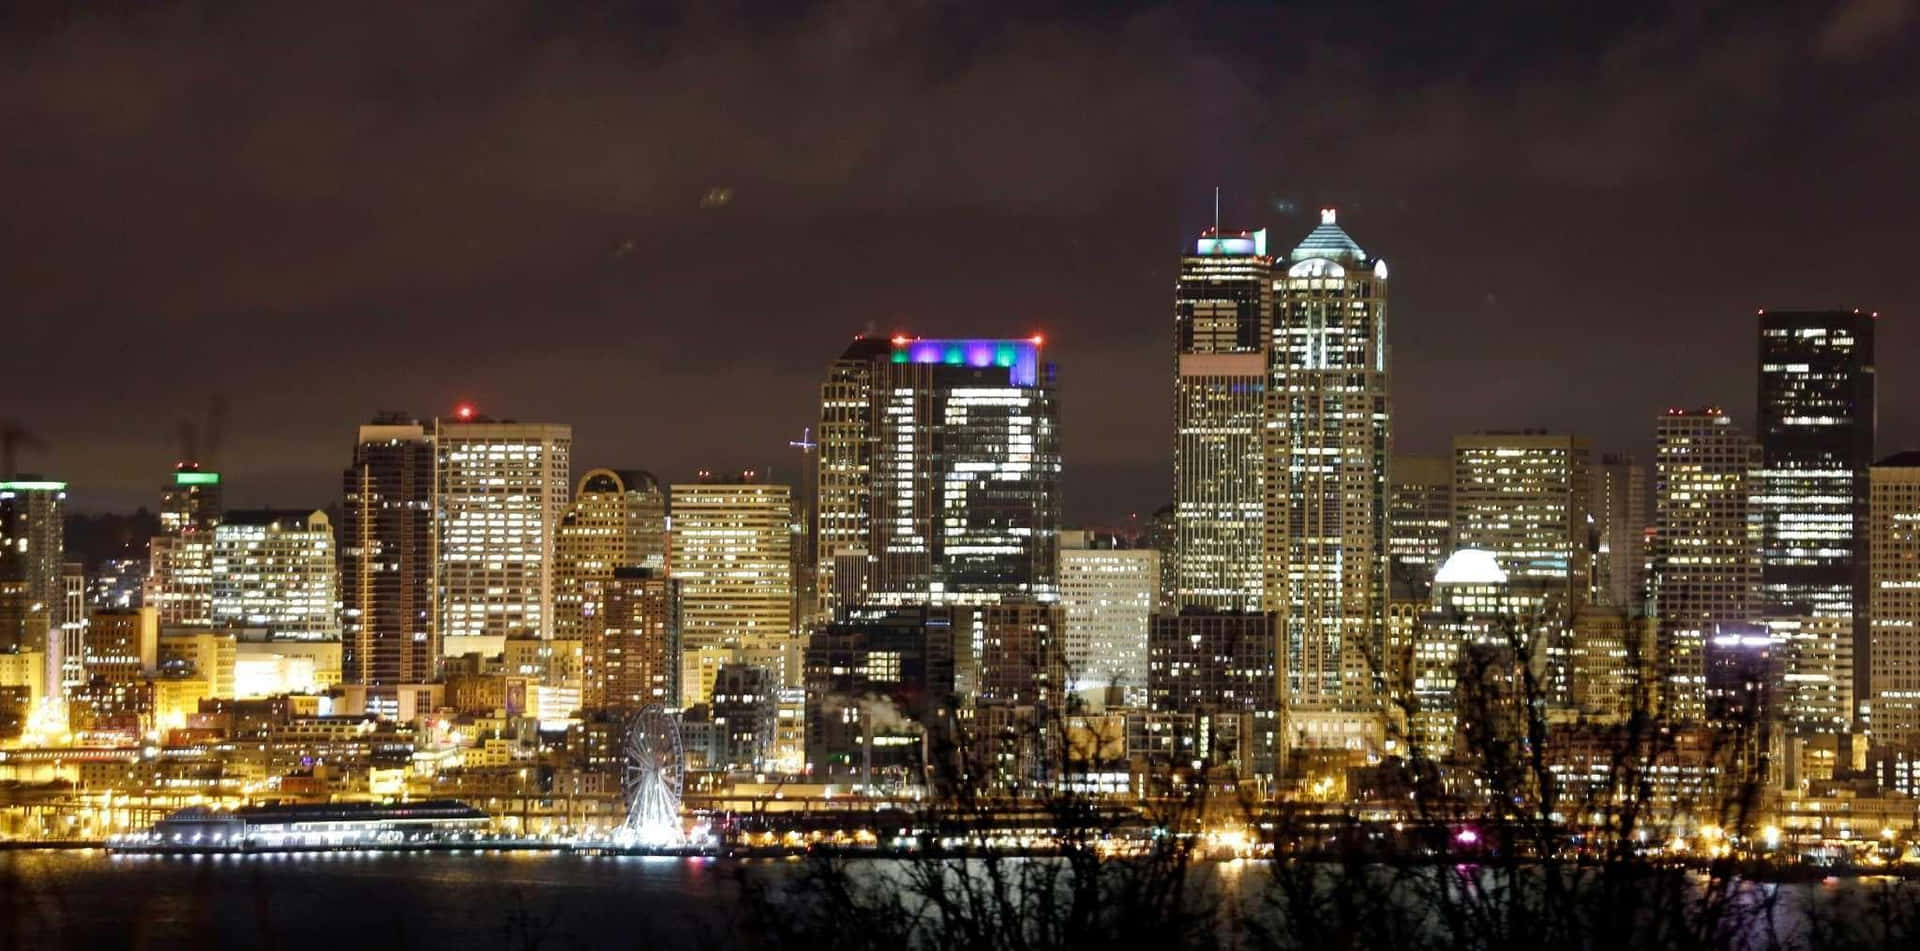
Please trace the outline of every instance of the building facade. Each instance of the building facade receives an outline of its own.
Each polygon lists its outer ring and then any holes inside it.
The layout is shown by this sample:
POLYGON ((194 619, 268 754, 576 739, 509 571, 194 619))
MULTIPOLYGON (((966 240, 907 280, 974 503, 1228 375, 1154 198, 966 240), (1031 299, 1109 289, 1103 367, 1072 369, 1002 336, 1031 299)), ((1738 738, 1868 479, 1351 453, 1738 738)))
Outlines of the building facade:
POLYGON ((1871 556, 1868 616, 1871 620, 1870 656, 1861 660, 1871 675, 1868 692, 1861 700, 1867 702, 1874 747, 1911 751, 1920 739, 1920 452, 1902 452, 1879 461, 1870 470, 1869 536, 1871 556))
POLYGON ((1705 718, 1707 653, 1716 634, 1724 627, 1735 637, 1759 619, 1760 525, 1751 505, 1752 473, 1759 460, 1759 448, 1717 407, 1695 411, 1669 410, 1656 423, 1655 522, 1652 581, 1660 622, 1657 656, 1664 708, 1676 720, 1695 723, 1705 718))
MULTIPOLYGON (((721 664, 750 659, 772 659, 774 667, 796 646, 794 641, 792 533, 793 500, 790 486, 754 481, 754 473, 743 474, 739 480, 672 484, 671 489, 672 534, 671 575, 680 585, 682 655, 707 657, 688 666, 688 656, 683 656, 682 700, 687 705, 707 702, 713 675, 721 664)), ((782 674, 798 679, 797 669, 782 674)))
POLYGON ((435 576, 433 491, 437 459, 426 427, 400 413, 379 417, 358 429, 351 465, 344 471, 342 521, 338 540, 344 675, 351 683, 380 686, 428 682, 438 676, 441 651, 433 594, 435 576))
POLYGON ((557 424, 497 422, 463 411, 454 417, 437 419, 434 424, 436 561, 435 586, 438 628, 444 656, 503 653, 508 636, 526 634, 553 637, 553 568, 558 524, 566 512, 570 487, 571 427, 557 424))
POLYGON ((1856 666, 1853 692, 1862 698, 1870 695, 1869 649, 1867 520, 1876 426, 1874 331, 1877 315, 1853 311, 1766 311, 1758 315, 1758 436, 1762 460, 1756 474, 1755 507, 1762 524, 1761 615, 1769 624, 1795 628, 1819 627, 1814 618, 1839 618, 1850 631, 1856 666))
POLYGON ((1385 261, 1364 251, 1338 224, 1330 208, 1315 229, 1289 254, 1285 274, 1277 274, 1268 348, 1263 608, 1282 618, 1281 684, 1288 745, 1356 752, 1377 747, 1381 738, 1381 661, 1385 649, 1388 563, 1387 472, 1391 451, 1387 332, 1388 270, 1385 261))
POLYGON ((1147 637, 1149 620, 1156 608, 1160 579, 1160 552, 1144 548, 1093 547, 1087 532, 1062 533, 1059 574, 1065 629, 1065 654, 1071 689, 1104 702, 1116 702, 1134 706, 1144 704, 1147 684, 1147 637))
POLYGON ((214 531, 211 559, 212 617, 215 627, 264 628, 271 640, 338 641, 341 634, 336 606, 339 592, 333 527, 325 512, 296 510, 237 510, 226 513, 214 531))
POLYGON ((1265 501, 1264 421, 1266 406, 1268 328, 1273 300, 1273 258, 1267 254, 1265 231, 1226 234, 1215 228, 1200 236, 1192 253, 1182 258, 1175 296, 1176 373, 1175 382, 1176 441, 1174 459, 1176 546, 1174 588, 1176 604, 1240 610, 1258 610, 1262 602, 1265 501))
POLYGON ((1593 468, 1591 512, 1594 522, 1594 601, 1616 607, 1638 609, 1646 599, 1646 534, 1649 524, 1646 469, 1628 456, 1606 453, 1593 468))
POLYGON ((1590 545, 1591 457, 1586 439, 1538 432, 1464 434, 1454 438, 1454 463, 1452 548, 1490 551, 1513 580, 1534 579, 1562 585, 1567 593, 1565 603, 1573 608, 1586 601, 1592 581, 1593 565, 1590 545))

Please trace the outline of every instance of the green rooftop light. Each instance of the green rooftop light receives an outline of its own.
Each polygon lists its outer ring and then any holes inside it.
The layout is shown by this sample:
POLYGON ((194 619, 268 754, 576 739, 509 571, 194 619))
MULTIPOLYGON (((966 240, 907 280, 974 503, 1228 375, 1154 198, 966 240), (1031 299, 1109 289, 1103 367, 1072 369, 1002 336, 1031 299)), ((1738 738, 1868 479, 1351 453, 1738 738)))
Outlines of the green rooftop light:
POLYGON ((41 481, 15 480, 13 481, 0 481, 0 491, 66 491, 68 483, 59 481, 41 481))
POLYGON ((192 485, 215 485, 220 483, 220 474, 213 472, 176 472, 174 478, 175 484, 183 486, 192 485))

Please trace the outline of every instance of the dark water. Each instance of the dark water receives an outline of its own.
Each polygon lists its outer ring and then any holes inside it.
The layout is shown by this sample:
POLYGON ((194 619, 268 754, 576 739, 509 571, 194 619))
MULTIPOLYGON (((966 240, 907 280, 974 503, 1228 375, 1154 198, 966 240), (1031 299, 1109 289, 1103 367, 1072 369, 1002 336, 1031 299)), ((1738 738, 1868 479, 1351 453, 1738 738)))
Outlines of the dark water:
MULTIPOLYGON (((464 949, 683 948, 726 947, 738 909, 737 864, 704 859, 616 858, 533 853, 181 857, 113 856, 98 852, 0 852, 0 948, 220 949, 225 948, 357 950, 372 948, 464 949)), ((754 873, 785 876, 780 864, 759 864, 754 873)))

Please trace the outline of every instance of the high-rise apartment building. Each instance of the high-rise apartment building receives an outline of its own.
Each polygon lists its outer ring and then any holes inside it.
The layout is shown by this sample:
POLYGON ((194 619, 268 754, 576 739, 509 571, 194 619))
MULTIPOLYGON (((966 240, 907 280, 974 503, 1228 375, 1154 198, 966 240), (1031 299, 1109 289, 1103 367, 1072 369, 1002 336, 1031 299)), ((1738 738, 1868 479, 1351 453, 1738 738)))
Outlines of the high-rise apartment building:
POLYGON ((351 464, 344 472, 342 518, 339 539, 344 676, 351 682, 376 687, 424 683, 437 677, 441 652, 434 610, 434 449, 426 428, 404 414, 386 414, 359 428, 351 464))
POLYGON ((1857 699, 1868 706, 1874 746, 1909 752, 1920 737, 1920 452, 1901 452, 1878 462, 1870 469, 1870 512, 1868 522, 1871 558, 1869 615, 1871 622, 1870 656, 1854 659, 1871 672, 1868 694, 1857 699))
POLYGON ((667 501, 665 490, 652 474, 635 470, 592 469, 580 478, 571 505, 559 526, 556 544, 555 591, 555 631, 558 638, 584 640, 604 616, 604 586, 617 568, 638 567, 663 575, 666 569, 667 501))
POLYGON ((1759 460, 1759 448, 1716 407, 1695 411, 1669 410, 1656 423, 1655 526, 1652 581, 1660 622, 1656 655, 1666 711, 1678 721, 1699 721, 1706 716, 1707 652, 1723 629, 1732 638, 1747 637, 1747 627, 1759 620, 1760 523, 1751 506, 1752 472, 1759 460))
POLYGON ((1389 513, 1390 587, 1393 599, 1424 600, 1430 591, 1433 576, 1452 550, 1450 537, 1453 514, 1453 459, 1447 456, 1394 456, 1390 468, 1389 513))
POLYGON ((1489 550, 1512 579, 1548 581, 1564 586, 1568 609, 1585 602, 1592 578, 1592 551, 1590 547, 1591 457, 1586 439, 1538 432, 1457 435, 1454 442, 1452 549, 1489 550))
POLYGON ((1757 513, 1762 522, 1761 615, 1771 626, 1806 627, 1812 618, 1841 618, 1850 633, 1855 664, 1853 693, 1861 699, 1870 696, 1867 533, 1864 529, 1869 503, 1869 469, 1873 462, 1876 423, 1874 335, 1876 315, 1856 311, 1767 311, 1759 313, 1758 436, 1762 454, 1754 494, 1757 513))
POLYGON ((222 628, 263 628, 269 640, 310 641, 339 641, 337 559, 332 524, 323 511, 262 509, 228 511, 212 532, 211 575, 213 624, 222 628))
POLYGON ((1097 547, 1088 532, 1062 532, 1059 575, 1065 627, 1064 646, 1070 689, 1090 694, 1119 695, 1120 701, 1134 707, 1144 703, 1147 683, 1147 632, 1159 595, 1160 553, 1148 548, 1097 547))
POLYGON ((1268 334, 1274 290, 1274 260, 1267 252, 1265 231, 1223 234, 1216 227, 1200 236, 1192 253, 1182 258, 1175 294, 1176 375, 1175 380, 1176 443, 1174 456, 1176 545, 1174 588, 1177 604, 1254 611, 1262 605, 1265 502, 1264 430, 1268 334))
POLYGON ((445 657, 474 652, 490 655, 503 653, 508 636, 532 635, 551 640, 554 627, 553 590, 557 528, 566 511, 570 487, 571 426, 559 424, 502 422, 478 417, 465 407, 452 418, 439 418, 434 423, 436 548, 435 581, 439 633, 445 657))
POLYGON ((0 598, 11 603, 0 607, 0 650, 30 650, 43 652, 45 688, 50 691, 63 680, 65 642, 61 632, 67 603, 63 578, 64 558, 66 483, 28 475, 0 479, 0 598))
POLYGON ((1645 546, 1646 531, 1649 525, 1646 470, 1627 456, 1606 453, 1593 468, 1591 504, 1589 510, 1593 518, 1595 602, 1622 608, 1638 608, 1646 597, 1645 546))
POLYGON ((1355 751, 1374 747, 1381 741, 1380 669, 1385 648, 1388 562, 1387 472, 1391 451, 1387 333, 1388 270, 1385 261, 1367 253, 1338 224, 1330 208, 1315 229, 1289 253, 1285 274, 1276 274, 1268 350, 1263 607, 1282 618, 1282 696, 1288 745, 1355 751))
MULTIPOLYGON (((792 495, 790 486, 756 481, 752 472, 735 481, 715 480, 671 485, 672 538, 671 575, 680 585, 683 702, 688 706, 707 701, 714 671, 743 651, 750 657, 780 657, 794 649, 792 536, 792 495), (709 655, 689 669, 685 657, 709 655)), ((797 668, 785 675, 798 680, 797 668)))
POLYGON ((656 703, 669 707, 679 707, 680 648, 679 583, 658 569, 638 566, 614 567, 603 588, 604 612, 600 622, 587 627, 584 643, 582 705, 587 709, 637 709, 656 703))

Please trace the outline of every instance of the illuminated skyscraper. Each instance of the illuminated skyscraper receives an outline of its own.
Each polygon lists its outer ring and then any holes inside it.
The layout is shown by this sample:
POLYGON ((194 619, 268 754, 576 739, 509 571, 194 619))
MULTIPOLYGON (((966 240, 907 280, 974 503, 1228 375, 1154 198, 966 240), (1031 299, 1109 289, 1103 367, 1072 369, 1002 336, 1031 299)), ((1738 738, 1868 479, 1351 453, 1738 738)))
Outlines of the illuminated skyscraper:
POLYGON ((10 603, 0 606, 0 649, 44 651, 44 682, 49 693, 64 682, 64 642, 62 625, 65 615, 64 555, 66 483, 28 475, 0 479, 0 598, 10 603))
POLYGON ((143 604, 156 609, 159 625, 171 627, 203 627, 211 624, 211 570, 212 530, 220 522, 223 488, 220 473, 202 469, 198 462, 180 462, 162 491, 160 511, 161 533, 149 540, 149 568, 141 599, 143 604))
POLYGON ((1873 462, 1876 421, 1874 351, 1875 314, 1838 311, 1764 311, 1759 315, 1758 406, 1761 461, 1755 493, 1756 510, 1764 525, 1761 578, 1762 617, 1777 630, 1807 625, 1814 618, 1839 619, 1850 632, 1855 663, 1853 695, 1863 700, 1870 696, 1867 533, 1864 528, 1869 506, 1869 469, 1873 462))
POLYGON ((708 700, 714 673, 725 663, 745 662, 784 667, 781 659, 793 655, 794 663, 782 675, 799 680, 793 611, 792 498, 790 486, 755 481, 749 472, 739 480, 672 484, 669 508, 672 514, 671 577, 680 584, 681 701, 688 706, 708 700))
POLYGON ((1585 601, 1592 578, 1592 556, 1590 547, 1591 459, 1587 441, 1572 436, 1527 432, 1465 435, 1454 438, 1454 463, 1452 548, 1490 551, 1513 582, 1536 580, 1557 583, 1566 592, 1560 606, 1570 612, 1585 601))
POLYGON ((297 641, 339 641, 337 563, 332 525, 324 512, 300 510, 238 510, 227 512, 214 530, 211 557, 212 619, 216 627, 265 628, 269 639, 297 641))
POLYGON ((1289 745, 1357 750, 1374 747, 1381 738, 1380 676, 1385 652, 1388 554, 1387 471, 1391 450, 1387 334, 1388 270, 1385 261, 1368 254, 1337 225, 1334 210, 1327 209, 1318 225, 1290 254, 1285 275, 1276 275, 1268 360, 1264 607, 1281 617, 1284 658, 1280 661, 1284 725, 1289 745))
POLYGON ((1397 456, 1392 460, 1389 514, 1392 595, 1394 599, 1424 600, 1430 592, 1432 577, 1451 552, 1450 535, 1452 520, 1453 459, 1447 456, 1397 456))
POLYGON ((659 481, 650 473, 632 470, 593 469, 581 477, 568 511, 560 525, 556 544, 555 623, 556 638, 583 639, 601 616, 604 606, 604 584, 619 567, 641 567, 664 576, 666 568, 667 498, 659 481))
POLYGON ((1016 599, 1057 600, 1060 454, 1054 366, 1041 360, 1041 339, 897 339, 884 363, 877 364, 874 409, 872 600, 877 603, 990 603, 1016 599))
POLYGON ((1869 532, 1871 559, 1869 616, 1871 621, 1870 656, 1855 659, 1872 674, 1868 693, 1859 699, 1869 706, 1874 747, 1909 751, 1920 738, 1920 452, 1908 451, 1883 459, 1871 467, 1869 532))
POLYGON ((452 418, 438 418, 434 424, 437 610, 443 655, 455 657, 472 651, 488 655, 503 653, 507 636, 517 635, 553 636, 553 572, 557 527, 567 508, 570 485, 571 426, 556 424, 500 422, 476 417, 465 407, 452 418))
POLYGON ((869 559, 873 545, 873 460, 877 436, 875 425, 875 374, 881 363, 892 355, 892 342, 882 337, 858 337, 833 363, 821 388, 819 423, 815 432, 817 472, 814 531, 811 537, 819 617, 837 618, 845 608, 863 602, 871 581, 869 559))
POLYGON ((1593 469, 1591 510, 1594 519, 1593 532, 1595 543, 1595 597, 1597 602, 1620 608, 1638 609, 1646 596, 1645 541, 1648 526, 1646 470, 1627 456, 1608 454, 1593 469))
POLYGON ((1059 576, 1064 610, 1064 647, 1069 680, 1075 691, 1117 693, 1130 707, 1144 704, 1146 694, 1148 625, 1158 597, 1160 567, 1159 552, 1149 548, 1121 548, 1097 545, 1089 532, 1072 531, 1062 533, 1059 576))
POLYGON ((1670 410, 1658 419, 1656 429, 1656 514, 1652 581, 1660 622, 1657 650, 1657 670, 1668 713, 1679 721, 1700 721, 1706 716, 1707 653, 1722 631, 1738 642, 1758 619, 1760 523, 1750 504, 1753 470, 1758 464, 1759 448, 1716 407, 1696 411, 1670 410))
POLYGON ((433 606, 434 562, 433 490, 435 458, 431 439, 422 424, 402 414, 389 414, 358 428, 352 465, 343 472, 343 514, 339 538, 344 676, 351 682, 373 686, 426 683, 437 677, 441 653, 433 606))
POLYGON ((588 626, 584 643, 583 706, 589 709, 611 708, 638 709, 657 702, 670 708, 680 705, 679 584, 657 569, 635 566, 615 567, 603 586, 604 611, 598 623, 588 626))
POLYGON ((1192 254, 1182 257, 1175 299, 1176 370, 1175 401, 1177 435, 1174 457, 1176 547, 1174 588, 1177 604, 1252 611, 1260 609, 1264 579, 1262 569, 1265 518, 1263 420, 1266 411, 1267 335, 1274 290, 1273 258, 1267 255, 1265 231, 1226 234, 1214 228, 1200 236, 1192 254))

